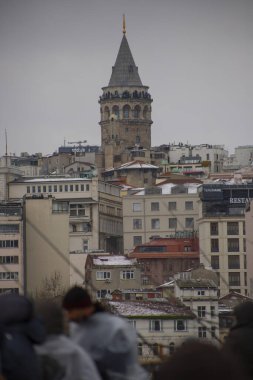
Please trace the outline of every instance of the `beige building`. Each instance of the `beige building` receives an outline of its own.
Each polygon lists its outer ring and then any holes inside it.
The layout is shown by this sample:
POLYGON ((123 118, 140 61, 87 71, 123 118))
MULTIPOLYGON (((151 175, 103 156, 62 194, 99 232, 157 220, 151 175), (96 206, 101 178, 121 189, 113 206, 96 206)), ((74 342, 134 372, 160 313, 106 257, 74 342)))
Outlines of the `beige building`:
POLYGON ((248 279, 247 277, 248 285, 248 293, 249 297, 253 298, 253 201, 249 201, 251 202, 246 205, 245 221, 246 225, 246 245, 247 267, 247 271, 248 279))
POLYGON ((0 205, 0 294, 5 292, 14 293, 23 293, 24 289, 24 262, 23 231, 23 209, 21 203, 10 203, 2 202, 0 205))
MULTIPOLYGON (((40 200, 51 200, 49 206, 49 220, 48 224, 57 229, 58 225, 55 225, 56 216, 65 223, 67 217, 68 230, 63 229, 62 233, 67 240, 67 248, 70 255, 69 259, 71 264, 69 275, 71 284, 79 283, 83 283, 84 279, 84 269, 87 253, 91 250, 104 250, 108 252, 118 253, 122 252, 122 200, 120 196, 120 188, 100 181, 96 178, 90 179, 65 177, 61 178, 47 178, 22 179, 9 183, 10 198, 17 200, 24 197, 30 201, 33 200, 33 204, 37 209, 38 214, 40 214, 40 207, 43 214, 44 203, 40 200), (75 270, 75 267, 79 269, 81 273, 75 270)), ((62 244, 60 236, 58 241, 54 234, 52 241, 57 248, 62 244)), ((47 239, 51 242, 50 230, 41 226, 47 239)), ((43 248, 37 246, 37 253, 43 257, 43 248)))
POLYGON ((124 252, 127 253, 132 250, 134 246, 149 242, 152 237, 167 237, 181 231, 192 231, 197 229, 198 207, 198 196, 197 189, 198 185, 192 184, 179 185, 179 186, 169 183, 165 183, 154 187, 146 188, 134 194, 123 197, 123 214, 124 244, 124 252))
POLYGON ((200 211, 200 217, 198 221, 199 227, 200 261, 207 267, 212 267, 218 275, 220 279, 219 287, 221 296, 223 296, 231 291, 235 291, 244 295, 248 295, 247 278, 247 268, 246 247, 245 224, 245 217, 244 213, 246 200, 252 197, 253 188, 251 184, 232 185, 216 184, 204 185, 200 188, 200 196, 201 200, 200 211))
POLYGON ((42 293, 50 296, 62 294, 70 286, 69 263, 69 241, 68 237, 69 227, 69 217, 67 209, 57 210, 55 206, 60 204, 54 201, 51 197, 37 198, 27 197, 24 202, 25 212, 25 240, 26 244, 25 251, 25 267, 26 271, 25 276, 26 278, 25 285, 27 293, 34 296, 40 296, 42 293))
POLYGON ((100 256, 89 254, 86 261, 85 272, 85 281, 87 289, 89 290, 95 299, 99 299, 108 298, 114 290, 133 289, 141 289, 141 278, 140 267, 135 259, 129 259, 123 255, 106 255, 100 256))

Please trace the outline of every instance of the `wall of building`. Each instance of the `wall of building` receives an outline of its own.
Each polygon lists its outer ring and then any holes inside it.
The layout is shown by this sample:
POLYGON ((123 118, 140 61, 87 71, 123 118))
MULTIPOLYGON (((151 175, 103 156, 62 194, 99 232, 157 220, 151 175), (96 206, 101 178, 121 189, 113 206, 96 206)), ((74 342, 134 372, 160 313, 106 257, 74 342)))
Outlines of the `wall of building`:
POLYGON ((59 274, 59 282, 56 291, 61 292, 69 287, 70 283, 69 250, 69 241, 68 237, 69 221, 69 217, 67 212, 61 212, 53 213, 52 198, 38 199, 27 199, 25 201, 25 227, 26 249, 25 263, 26 279, 26 287, 27 293, 35 296, 46 291, 45 281, 50 283, 55 274, 59 274))

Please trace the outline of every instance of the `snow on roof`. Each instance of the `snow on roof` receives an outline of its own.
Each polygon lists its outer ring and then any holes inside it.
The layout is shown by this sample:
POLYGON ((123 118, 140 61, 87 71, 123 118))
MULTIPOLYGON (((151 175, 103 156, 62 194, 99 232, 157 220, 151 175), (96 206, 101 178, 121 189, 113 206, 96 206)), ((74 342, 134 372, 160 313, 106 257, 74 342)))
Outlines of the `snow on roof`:
POLYGON ((80 177, 75 178, 71 177, 66 177, 68 178, 37 178, 27 179, 19 181, 15 181, 15 182, 19 183, 29 183, 52 182, 81 182, 90 181, 89 179, 85 178, 78 178, 80 177))
POLYGON ((185 317, 194 318, 193 314, 190 310, 183 306, 173 305, 169 304, 169 301, 165 302, 129 301, 130 302, 124 301, 121 302, 117 301, 110 301, 109 304, 112 310, 113 311, 118 314, 125 317, 140 317, 147 318, 150 316, 157 317, 161 317, 170 319, 173 315, 175 319, 178 317, 185 317))
POLYGON ((121 165, 119 168, 115 169, 115 170, 136 169, 158 169, 158 166, 156 166, 140 161, 133 161, 121 165))
POLYGON ((103 266, 131 266, 136 263, 136 260, 134 259, 129 259, 125 256, 121 255, 112 255, 110 256, 97 256, 93 258, 93 263, 94 265, 103 266))
MULTIPOLYGON (((162 194, 165 195, 172 194, 172 189, 178 186, 177 184, 169 183, 165 183, 155 186, 162 189, 162 194)), ((183 185, 187 190, 188 192, 188 194, 197 194, 197 190, 198 188, 201 184, 192 183, 188 183, 183 185)), ((145 195, 145 190, 143 187, 139 192, 135 193, 135 195, 145 195)))

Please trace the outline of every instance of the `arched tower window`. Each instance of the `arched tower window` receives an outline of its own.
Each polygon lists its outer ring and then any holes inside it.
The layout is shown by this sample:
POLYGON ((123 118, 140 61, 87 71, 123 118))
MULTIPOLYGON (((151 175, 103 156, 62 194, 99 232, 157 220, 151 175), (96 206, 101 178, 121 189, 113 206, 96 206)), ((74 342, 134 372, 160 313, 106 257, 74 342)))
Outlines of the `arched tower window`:
POLYGON ((104 118, 105 120, 109 120, 110 114, 109 106, 108 108, 107 105, 104 109, 104 118))
POLYGON ((143 118, 146 119, 148 118, 148 106, 145 106, 143 110, 143 118))
POLYGON ((123 108, 123 117, 124 119, 128 119, 130 115, 130 107, 129 105, 125 105, 123 108))
POLYGON ((119 116, 119 107, 115 105, 114 105, 112 109, 112 114, 114 114, 117 118, 118 120, 119 116))
POLYGON ((141 109, 140 106, 137 105, 137 107, 136 105, 133 112, 134 118, 138 119, 140 117, 140 113, 141 109))

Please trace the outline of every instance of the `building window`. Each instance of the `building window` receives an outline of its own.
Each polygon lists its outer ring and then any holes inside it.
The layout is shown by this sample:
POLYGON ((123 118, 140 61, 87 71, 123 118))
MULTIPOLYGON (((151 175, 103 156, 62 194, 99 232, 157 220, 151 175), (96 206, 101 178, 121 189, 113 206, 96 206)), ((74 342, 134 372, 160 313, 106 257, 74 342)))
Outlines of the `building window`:
POLYGON ((215 326, 211 326, 211 336, 212 338, 216 338, 216 327, 215 326))
POLYGON ((86 191, 89 191, 90 189, 90 187, 88 183, 86 186, 86 191))
POLYGON ((141 203, 133 203, 132 207, 133 205, 133 212, 140 212, 141 210, 141 203))
POLYGON ((111 277, 111 272, 107 271, 97 271, 96 274, 96 279, 99 280, 105 280, 109 279, 110 281, 111 277))
POLYGON ((137 118, 138 119, 140 115, 140 107, 139 106, 135 106, 133 113, 134 118, 137 118))
POLYGON ((142 343, 138 343, 138 347, 137 348, 138 352, 138 356, 142 356, 143 354, 143 347, 142 343))
POLYGON ((108 295, 110 295, 110 290, 108 289, 99 289, 101 290, 97 290, 97 299, 103 299, 107 298, 108 295))
POLYGON ((19 257, 17 256, 0 256, 0 264, 18 264, 19 262, 19 257))
POLYGON ((19 289, 17 288, 0 288, 0 294, 5 293, 9 293, 13 294, 11 293, 19 294, 19 289))
POLYGON ((153 343, 151 347, 151 351, 153 355, 158 356, 159 354, 159 345, 157 343, 153 343))
POLYGON ((151 229, 159 229, 160 227, 160 219, 151 219, 151 229))
POLYGON ((162 320, 150 320, 150 331, 162 331, 162 320))
POLYGON ((175 344, 176 343, 172 342, 170 343, 169 344, 169 354, 172 355, 175 351, 175 344))
POLYGON ((70 204, 70 216, 85 216, 85 204, 70 204))
POLYGON ((230 255, 232 256, 228 256, 228 269, 240 269, 240 259, 239 255, 230 255))
POLYGON ((49 185, 48 188, 48 192, 52 192, 52 185, 49 185))
POLYGON ((41 186, 38 186, 38 193, 41 193, 41 186))
POLYGON ((168 202, 168 210, 171 211, 175 211, 177 208, 177 203, 175 202, 168 202))
POLYGON ((185 228, 189 228, 193 229, 194 227, 194 219, 192 218, 186 218, 185 221, 185 228))
POLYGON ((44 184, 43 187, 43 193, 47 192, 47 188, 44 184))
POLYGON ((244 269, 247 269, 247 257, 248 256, 244 255, 244 269))
POLYGON ((124 119, 128 119, 130 115, 130 107, 129 105, 125 105, 123 108, 123 117, 124 119))
POLYGON ((32 186, 32 193, 35 193, 36 191, 36 187, 34 186, 32 186))
POLYGON ((17 240, 0 240, 0 248, 18 248, 19 245, 19 241, 17 240))
POLYGON ((207 336, 207 328, 203 326, 204 327, 198 327, 198 337, 201 338, 206 338, 207 336))
POLYGON ((210 235, 214 235, 214 236, 219 234, 218 222, 211 222, 210 225, 210 235))
POLYGON ((124 280, 133 279, 135 278, 134 274, 134 270, 124 270, 120 272, 120 278, 124 280))
POLYGON ((57 185, 54 185, 54 192, 57 192, 57 185))
POLYGON ((0 280, 13 280, 17 281, 19 276, 18 277, 18 272, 0 272, 0 280))
POLYGON ((71 183, 70 188, 70 192, 73 192, 73 185, 71 183))
POLYGON ((228 238, 227 240, 227 244, 228 252, 239 252, 239 238, 228 238))
POLYGON ((229 286, 240 286, 240 273, 236 272, 229 272, 229 286))
POLYGON ((81 191, 84 191, 84 184, 81 184, 81 191))
POLYGON ((185 201, 185 210, 193 210, 193 201, 185 201))
POLYGON ((247 234, 246 233, 245 221, 243 221, 243 235, 247 234))
POLYGON ((204 306, 199 306, 197 307, 198 317, 200 318, 204 318, 206 315, 206 307, 204 306))
POLYGON ((219 239, 215 238, 216 239, 211 239, 211 252, 219 252, 219 239))
POLYGON ((133 229, 142 229, 142 219, 133 219, 133 229))
POLYGON ((246 252, 246 238, 243 238, 243 252, 246 252))
POLYGON ((151 202, 151 211, 159 211, 159 202, 151 202))
POLYGON ((132 319, 128 319, 128 323, 132 328, 136 329, 136 320, 132 319))
POLYGON ((27 193, 30 193, 30 186, 27 186, 27 193))
POLYGON ((79 192, 77 191, 79 191, 79 185, 77 183, 75 186, 75 191, 79 192))
POLYGON ((87 239, 83 239, 83 250, 84 252, 88 252, 89 248, 89 240, 87 239))
POLYGON ((19 233, 19 224, 0 224, 0 234, 6 234, 15 233, 19 233))
POLYGON ((133 245, 136 246, 142 244, 142 236, 133 236, 133 245))
POLYGON ((199 290, 198 293, 199 296, 204 296, 205 295, 205 291, 203 290, 199 290))
POLYGON ((239 223, 237 222, 227 222, 227 235, 239 235, 239 223))
POLYGON ((174 323, 174 327, 175 331, 186 331, 187 329, 187 321, 185 320, 175 320, 174 323))
POLYGON ((211 256, 211 263, 212 269, 219 269, 219 256, 217 255, 213 256, 211 256))
POLYGON ((67 192, 68 192, 68 185, 65 185, 64 187, 64 191, 67 192))
POLYGON ((169 229, 177 229, 177 218, 169 218, 169 229))
POLYGON ((210 311, 211 317, 215 317, 215 306, 211 306, 210 309, 210 311))
POLYGON ((62 192, 63 190, 63 186, 61 185, 59 185, 59 192, 62 192))

